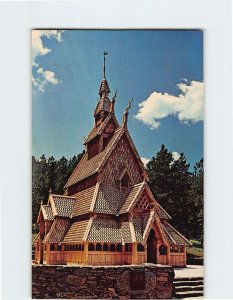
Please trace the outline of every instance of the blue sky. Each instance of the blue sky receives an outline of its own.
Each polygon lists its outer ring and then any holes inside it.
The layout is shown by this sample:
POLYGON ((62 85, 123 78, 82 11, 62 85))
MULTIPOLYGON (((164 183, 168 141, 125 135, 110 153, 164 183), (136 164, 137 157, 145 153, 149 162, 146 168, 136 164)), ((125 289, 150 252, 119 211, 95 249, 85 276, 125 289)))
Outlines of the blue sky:
POLYGON ((174 158, 180 153, 184 152, 191 166, 203 156, 203 31, 187 30, 120 30, 67 30, 63 31, 53 30, 37 30, 32 32, 32 73, 33 77, 32 92, 32 154, 38 158, 43 154, 57 158, 64 156, 70 158, 83 150, 83 139, 93 127, 93 112, 98 100, 98 88, 103 76, 103 50, 108 52, 106 64, 106 75, 110 88, 112 97, 117 88, 118 92, 115 109, 118 121, 121 122, 123 112, 130 98, 134 99, 128 122, 128 128, 140 155, 145 161, 155 155, 160 148, 161 144, 165 144, 170 151, 174 152, 174 158))

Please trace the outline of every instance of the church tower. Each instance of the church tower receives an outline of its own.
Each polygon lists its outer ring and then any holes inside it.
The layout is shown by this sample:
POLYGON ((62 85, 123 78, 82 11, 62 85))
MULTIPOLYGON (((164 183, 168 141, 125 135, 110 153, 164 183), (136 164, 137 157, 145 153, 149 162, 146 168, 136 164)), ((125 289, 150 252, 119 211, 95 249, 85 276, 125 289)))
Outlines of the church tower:
POLYGON ((169 221, 171 218, 155 199, 148 184, 148 176, 128 130, 127 123, 132 100, 129 103, 124 112, 121 124, 116 120, 114 111, 117 92, 110 101, 110 89, 106 77, 106 52, 104 52, 103 78, 99 88, 99 99, 94 112, 94 125, 84 143, 85 147, 85 153, 68 180, 64 188, 64 195, 57 195, 50 193, 47 205, 41 205, 38 217, 40 231, 35 241, 36 249, 36 262, 41 262, 47 264, 57 264, 76 263, 94 265, 141 264, 146 262, 182 266, 186 266, 186 246, 190 245, 189 241, 170 225, 169 221))

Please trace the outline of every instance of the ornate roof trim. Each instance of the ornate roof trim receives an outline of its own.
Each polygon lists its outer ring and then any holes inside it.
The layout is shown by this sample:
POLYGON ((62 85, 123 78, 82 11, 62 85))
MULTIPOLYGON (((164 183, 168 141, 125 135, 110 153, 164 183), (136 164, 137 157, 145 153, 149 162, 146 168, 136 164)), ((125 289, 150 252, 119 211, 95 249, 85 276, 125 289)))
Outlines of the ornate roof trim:
POLYGON ((90 212, 93 212, 95 207, 96 200, 98 195, 100 185, 97 181, 96 187, 95 185, 95 190, 93 196, 93 197, 90 208, 90 212))
POLYGON ((136 242, 137 240, 136 241, 136 237, 133 221, 133 215, 130 215, 129 221, 129 225, 132 238, 132 242, 136 242))
POLYGON ((92 225, 94 218, 95 217, 91 217, 89 221, 85 232, 83 237, 83 241, 87 241, 88 235, 90 231, 90 229, 92 225))

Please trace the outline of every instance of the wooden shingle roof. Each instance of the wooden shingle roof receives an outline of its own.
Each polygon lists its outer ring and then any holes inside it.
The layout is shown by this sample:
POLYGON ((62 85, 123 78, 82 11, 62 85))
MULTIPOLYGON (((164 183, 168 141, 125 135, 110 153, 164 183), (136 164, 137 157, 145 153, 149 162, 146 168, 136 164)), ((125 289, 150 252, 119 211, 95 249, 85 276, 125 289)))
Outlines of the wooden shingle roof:
POLYGON ((94 200, 96 185, 93 186, 82 191, 76 194, 75 195, 76 198, 72 213, 72 217, 81 216, 79 215, 85 214, 90 212, 92 201, 94 201, 94 200))
POLYGON ((70 221, 66 219, 56 219, 53 223, 48 234, 44 240, 44 243, 61 243, 70 225, 70 221))
POLYGON ((98 172, 102 164, 107 157, 109 153, 109 152, 113 151, 114 144, 115 144, 120 137, 124 132, 124 128, 122 127, 118 127, 120 128, 117 128, 114 134, 105 149, 93 157, 89 159, 88 160, 88 155, 89 154, 85 153, 77 166, 71 175, 66 184, 64 188, 66 188, 84 179, 89 177, 94 174, 98 172))
POLYGON ((42 205, 42 210, 43 216, 45 220, 52 221, 54 219, 52 210, 50 205, 42 205))
POLYGON ((104 242, 109 243, 107 242, 119 243, 126 242, 124 243, 132 242, 132 240, 129 223, 128 221, 123 221, 123 222, 115 220, 111 218, 97 217, 97 218, 93 220, 89 233, 87 237, 87 241, 92 242, 104 242))
POLYGON ((168 240, 170 244, 177 245, 184 245, 189 246, 192 244, 182 235, 173 227, 167 222, 166 221, 163 225, 164 230, 166 237, 168 240))
POLYGON ((77 243, 75 242, 80 243, 84 241, 84 236, 88 226, 88 223, 91 221, 89 220, 82 220, 84 221, 79 221, 72 224, 67 233, 63 241, 63 242, 67 243, 72 242, 77 243))
POLYGON ((52 198, 49 198, 53 212, 54 217, 55 216, 66 217, 71 217, 74 207, 76 200, 76 198, 74 197, 69 196, 57 195, 52 194, 51 197, 52 198))

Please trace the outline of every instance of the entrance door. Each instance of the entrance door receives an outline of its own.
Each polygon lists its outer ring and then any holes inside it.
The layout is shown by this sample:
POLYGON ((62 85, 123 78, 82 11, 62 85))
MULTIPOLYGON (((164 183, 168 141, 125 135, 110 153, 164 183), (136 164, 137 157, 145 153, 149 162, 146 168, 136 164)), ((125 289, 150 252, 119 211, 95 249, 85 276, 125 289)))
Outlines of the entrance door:
POLYGON ((157 263, 157 259, 156 255, 157 253, 157 239, 155 235, 155 233, 153 229, 151 229, 151 230, 148 237, 147 242, 147 262, 150 263, 157 263))

